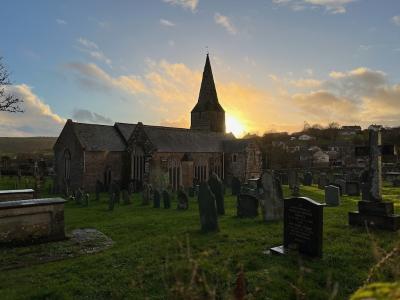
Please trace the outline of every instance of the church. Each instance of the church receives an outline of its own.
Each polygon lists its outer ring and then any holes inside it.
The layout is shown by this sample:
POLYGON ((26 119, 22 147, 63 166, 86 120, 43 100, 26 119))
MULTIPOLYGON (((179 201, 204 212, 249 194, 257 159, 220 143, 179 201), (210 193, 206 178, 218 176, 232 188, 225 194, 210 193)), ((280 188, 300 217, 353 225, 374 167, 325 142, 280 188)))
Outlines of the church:
POLYGON ((219 102, 208 53, 207 55, 198 100, 191 113, 191 125, 189 129, 148 125, 139 122, 135 124, 119 123, 112 125, 89 124, 75 122, 69 119, 60 134, 54 146, 55 170, 56 174, 55 183, 60 192, 66 192, 82 188, 86 191, 95 191, 96 183, 101 182, 105 189, 114 181, 120 184, 121 188, 127 188, 129 184, 133 184, 138 191, 143 184, 148 183, 159 189, 168 188, 176 190, 182 187, 187 188, 192 187, 196 183, 206 181, 213 172, 229 185, 233 177, 237 177, 243 182, 260 176, 262 165, 262 157, 260 149, 255 141, 248 139, 236 139, 231 133, 227 134, 225 126, 225 111, 219 102))

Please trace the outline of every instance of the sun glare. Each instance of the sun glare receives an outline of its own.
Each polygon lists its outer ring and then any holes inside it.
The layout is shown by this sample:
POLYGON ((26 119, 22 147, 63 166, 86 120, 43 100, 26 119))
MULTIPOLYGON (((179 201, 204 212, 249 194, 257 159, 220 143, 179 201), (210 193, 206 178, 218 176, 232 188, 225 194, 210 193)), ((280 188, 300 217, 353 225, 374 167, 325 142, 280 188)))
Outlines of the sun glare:
POLYGON ((228 133, 230 132, 234 134, 236 138, 237 137, 241 137, 245 132, 245 128, 243 124, 236 118, 232 116, 228 115, 226 117, 226 129, 228 133))

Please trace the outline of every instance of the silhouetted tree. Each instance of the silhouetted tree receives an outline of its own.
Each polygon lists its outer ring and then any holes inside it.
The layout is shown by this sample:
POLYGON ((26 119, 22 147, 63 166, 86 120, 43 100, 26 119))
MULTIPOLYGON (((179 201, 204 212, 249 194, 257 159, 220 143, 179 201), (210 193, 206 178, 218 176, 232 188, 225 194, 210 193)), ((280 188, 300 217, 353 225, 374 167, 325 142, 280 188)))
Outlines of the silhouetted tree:
POLYGON ((20 106, 20 105, 23 101, 23 100, 7 92, 5 88, 6 86, 11 85, 10 79, 9 78, 10 74, 7 69, 5 65, 2 62, 2 57, 0 57, 0 111, 10 112, 14 113, 19 112, 23 112, 23 111, 20 106))

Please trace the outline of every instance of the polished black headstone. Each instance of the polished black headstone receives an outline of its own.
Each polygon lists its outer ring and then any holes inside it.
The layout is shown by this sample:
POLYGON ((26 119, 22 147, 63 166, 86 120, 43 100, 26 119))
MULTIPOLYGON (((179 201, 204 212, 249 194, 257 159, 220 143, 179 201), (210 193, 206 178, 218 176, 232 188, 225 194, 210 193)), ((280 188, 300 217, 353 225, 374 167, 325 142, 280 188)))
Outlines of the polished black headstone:
POLYGON ((305 197, 296 197, 284 199, 284 242, 283 246, 271 248, 271 252, 280 254, 285 253, 289 250, 296 250, 302 254, 313 257, 322 257, 323 220, 323 209, 324 205, 305 197))

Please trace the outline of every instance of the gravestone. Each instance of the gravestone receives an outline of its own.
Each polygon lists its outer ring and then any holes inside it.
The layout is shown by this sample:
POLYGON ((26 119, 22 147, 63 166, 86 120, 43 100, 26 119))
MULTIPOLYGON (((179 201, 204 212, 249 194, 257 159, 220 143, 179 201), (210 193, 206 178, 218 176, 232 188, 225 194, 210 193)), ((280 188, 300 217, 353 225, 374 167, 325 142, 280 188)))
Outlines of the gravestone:
POLYGON ((320 189, 324 189, 325 187, 325 186, 329 185, 329 181, 326 173, 320 173, 318 180, 318 188, 320 189))
POLYGON ((131 197, 128 192, 128 190, 124 189, 122 191, 122 200, 124 205, 128 205, 131 204, 131 197))
POLYGON ((101 182, 97 180, 96 182, 95 191, 95 200, 98 201, 100 200, 100 194, 102 190, 102 186, 101 182))
POLYGON ((162 193, 163 199, 163 203, 164 209, 169 209, 171 204, 170 201, 170 195, 167 190, 164 190, 162 193))
POLYGON ((283 193, 281 184, 278 178, 277 179, 272 171, 265 171, 261 177, 261 186, 262 184, 261 193, 259 196, 263 219, 264 221, 268 221, 281 220, 283 217, 283 193))
POLYGON ((346 194, 349 196, 360 196, 360 185, 358 181, 346 181, 346 194))
POLYGON ((79 188, 76 193, 75 200, 76 200, 76 204, 80 205, 82 204, 83 196, 83 191, 79 188))
POLYGON ((218 176, 216 174, 212 174, 208 180, 208 184, 211 190, 215 197, 216 201, 217 211, 219 215, 223 215, 225 214, 224 201, 223 186, 222 182, 218 176))
POLYGON ((89 207, 89 197, 90 197, 89 193, 84 193, 83 198, 83 204, 82 202, 83 206, 87 207, 88 205, 89 207))
POLYGON ((153 193, 153 207, 156 208, 160 208, 160 197, 161 199, 159 191, 156 188, 153 193))
POLYGON ((288 177, 289 181, 289 187, 293 192, 293 190, 297 185, 298 187, 298 175, 296 170, 289 170, 289 179, 288 177))
POLYGON ((199 211, 200 215, 201 229, 204 233, 205 232, 219 231, 218 223, 218 219, 216 207, 216 202, 215 197, 207 183, 203 182, 200 186, 200 189, 198 197, 199 211))
POLYGON ((151 199, 152 189, 152 188, 150 184, 145 184, 143 185, 142 198, 142 205, 149 205, 151 199))
POLYGON ((184 192, 182 188, 178 190, 177 194, 177 198, 178 202, 177 207, 178 210, 187 210, 189 207, 189 202, 188 197, 185 192, 184 192))
POLYGON ((304 174, 303 181, 304 186, 311 186, 313 183, 313 176, 311 172, 307 172, 304 174))
POLYGON ((237 216, 241 218, 253 218, 258 216, 258 210, 259 202, 257 198, 255 196, 247 194, 241 194, 237 196, 237 216))
POLYGON ((290 198, 284 199, 284 241, 283 246, 275 247, 270 249, 272 253, 285 254, 291 250, 296 250, 301 254, 307 255, 313 257, 322 257, 323 220, 323 209, 324 205, 305 197, 299 197, 297 198, 290 198))
POLYGON ((232 180, 231 185, 232 195, 235 196, 239 195, 240 193, 241 188, 241 184, 240 180, 236 177, 233 177, 232 180))
POLYGON ((121 192, 119 183, 116 181, 114 181, 113 186, 114 191, 115 195, 115 203, 119 204, 121 199, 121 192))
POLYGON ((189 197, 194 197, 195 195, 195 188, 193 187, 189 187, 188 193, 189 197))
POLYGON ((339 206, 340 204, 340 188, 336 186, 332 185, 329 185, 325 187, 325 203, 329 206, 339 206))
POLYGON ((336 179, 334 183, 334 185, 338 186, 340 189, 340 194, 342 197, 345 193, 346 195, 346 180, 342 179, 336 179))
POLYGON ((381 126, 371 125, 369 128, 369 147, 356 147, 356 155, 359 156, 369 155, 369 170, 362 175, 366 184, 364 187, 363 196, 364 199, 358 202, 358 211, 354 212, 349 212, 349 224, 355 226, 369 226, 382 229, 395 231, 400 229, 400 215, 394 215, 394 202, 383 201, 382 194, 382 155, 395 155, 395 148, 391 145, 383 146, 381 143, 381 126))

